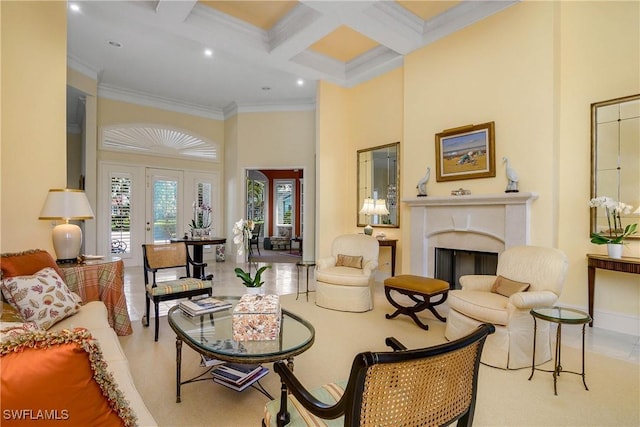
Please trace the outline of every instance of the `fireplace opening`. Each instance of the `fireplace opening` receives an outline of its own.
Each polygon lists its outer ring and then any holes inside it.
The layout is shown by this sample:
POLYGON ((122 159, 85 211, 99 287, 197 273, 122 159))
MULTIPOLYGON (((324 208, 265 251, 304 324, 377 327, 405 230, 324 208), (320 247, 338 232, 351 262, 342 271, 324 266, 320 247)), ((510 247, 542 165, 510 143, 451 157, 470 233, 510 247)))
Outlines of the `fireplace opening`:
POLYGON ((497 270, 498 254, 496 253, 435 247, 434 277, 446 281, 450 284, 450 289, 461 289, 459 278, 464 275, 478 274, 495 275, 497 270))

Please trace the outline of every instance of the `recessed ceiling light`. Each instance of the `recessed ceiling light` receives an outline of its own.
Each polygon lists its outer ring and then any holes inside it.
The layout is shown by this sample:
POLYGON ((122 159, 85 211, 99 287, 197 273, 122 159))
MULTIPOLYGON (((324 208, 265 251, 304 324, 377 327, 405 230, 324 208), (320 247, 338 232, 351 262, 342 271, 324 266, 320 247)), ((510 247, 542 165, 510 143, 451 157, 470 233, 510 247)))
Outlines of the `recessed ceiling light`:
POLYGON ((297 85, 299 86, 303 86, 304 84, 304 80, 302 78, 298 78, 300 79, 297 79, 297 85))
POLYGON ((209 49, 205 49, 204 51, 204 55, 208 57, 212 57, 213 55, 213 50, 209 49))
POLYGON ((80 9, 79 5, 75 3, 71 3, 70 5, 69 3, 69 8, 74 12, 79 12, 80 10, 80 9))
POLYGON ((113 47, 120 48, 122 47, 122 44, 116 41, 110 40, 107 43, 111 46, 113 47))

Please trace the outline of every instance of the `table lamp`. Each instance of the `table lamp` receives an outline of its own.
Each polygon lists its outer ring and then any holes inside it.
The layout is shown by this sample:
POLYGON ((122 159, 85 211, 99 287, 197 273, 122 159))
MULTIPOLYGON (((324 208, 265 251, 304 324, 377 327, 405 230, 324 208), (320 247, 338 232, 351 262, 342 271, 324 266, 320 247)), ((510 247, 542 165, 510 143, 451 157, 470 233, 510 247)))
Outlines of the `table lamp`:
POLYGON ((375 201, 374 214, 377 215, 389 215, 390 213, 386 207, 386 203, 384 199, 378 199, 376 200, 375 201))
MULTIPOLYGON (((359 213, 365 215, 369 220, 371 215, 375 214, 375 200, 371 198, 365 198, 361 209, 359 213)), ((372 235, 373 229, 371 225, 370 225, 368 220, 368 224, 364 227, 364 234, 368 235, 372 235)))
POLYGON ((64 220, 65 222, 54 227, 52 234, 53 243, 57 258, 57 263, 71 263, 76 261, 80 251, 82 243, 82 232, 79 226, 68 222, 71 220, 80 220, 93 219, 94 215, 88 200, 84 192, 80 190, 66 189, 51 189, 48 193, 39 218, 41 220, 64 220))

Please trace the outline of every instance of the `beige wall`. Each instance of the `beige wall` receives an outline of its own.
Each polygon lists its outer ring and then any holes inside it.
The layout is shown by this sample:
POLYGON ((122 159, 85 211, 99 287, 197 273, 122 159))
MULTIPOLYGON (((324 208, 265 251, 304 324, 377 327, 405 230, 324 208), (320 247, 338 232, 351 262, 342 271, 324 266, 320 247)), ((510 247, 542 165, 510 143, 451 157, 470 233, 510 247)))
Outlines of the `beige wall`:
MULTIPOLYGON (((315 220, 313 205, 315 197, 315 166, 314 162, 315 146, 315 113, 311 111, 292 111, 286 112, 241 113, 227 121, 234 122, 226 127, 230 133, 225 142, 233 152, 226 157, 226 166, 229 170, 227 177, 228 195, 227 202, 232 216, 228 222, 228 230, 230 234, 233 223, 247 215, 243 212, 245 196, 244 177, 246 169, 269 168, 304 168, 305 207, 303 235, 313 235, 315 220)), ((313 239, 303 239, 304 253, 313 258, 313 239)))
MULTIPOLYGON (((339 226, 331 219, 339 205, 347 206, 343 216, 351 220, 355 187, 355 152, 365 144, 363 135, 396 134, 401 143, 401 197, 413 197, 417 180, 423 176, 427 166, 431 166, 432 174, 428 185, 429 195, 448 195, 452 189, 462 187, 475 193, 503 193, 507 183, 502 157, 507 155, 520 177, 520 190, 537 192, 540 197, 531 206, 531 244, 558 247, 566 252, 571 263, 561 302, 565 304, 587 308, 586 253, 606 250, 589 242, 589 105, 594 102, 640 92, 639 2, 523 2, 405 57, 403 84, 404 127, 399 131, 385 122, 377 112, 387 107, 386 100, 371 99, 372 93, 384 93, 388 85, 399 85, 398 80, 379 79, 350 90, 331 88, 332 102, 323 102, 323 85, 320 92, 319 117, 328 116, 334 120, 318 122, 319 135, 332 135, 319 140, 319 193, 324 196, 318 209, 321 220, 320 237, 324 243, 337 233, 353 231, 353 220, 339 226), (446 128, 496 121, 496 177, 438 183, 435 178, 435 134, 446 128), (325 189, 323 177, 336 170, 331 152, 333 148, 351 160, 345 164, 347 185, 334 185, 325 189), (354 112, 366 104, 369 117, 362 121, 354 112)), ((596 317, 606 323, 608 313, 636 324, 640 311, 640 289, 636 275, 598 273, 598 290, 596 294, 596 317)), ((405 246, 411 237, 408 209, 402 209, 400 243, 405 246)), ((633 241, 625 250, 629 256, 640 256, 639 244, 633 241)), ((402 252, 401 271, 409 272, 409 253, 402 252)), ((604 327, 617 329, 614 321, 604 327)))
MULTIPOLYGON (((400 166, 402 165, 404 146, 403 142, 404 96, 404 68, 399 68, 349 90, 348 109, 349 145, 356 148, 349 153, 350 161, 347 172, 350 176, 357 177, 357 150, 391 143, 400 141, 400 166)), ((347 203, 344 207, 348 209, 347 219, 352 232, 363 233, 363 227, 356 228, 357 194, 357 185, 347 187, 347 203)), ((397 246, 397 260, 401 259, 403 244, 400 228, 379 228, 374 227, 374 235, 383 231, 388 238, 399 239, 397 246)), ((378 270, 390 275, 391 258, 390 249, 380 249, 378 270)), ((401 190, 399 196, 400 201, 406 195, 401 190)), ((400 187, 405 184, 400 180, 400 187)))
POLYGON ((331 252, 331 242, 336 235, 353 232, 354 225, 354 206, 356 183, 356 156, 355 147, 349 139, 349 105, 348 90, 327 82, 320 82, 317 90, 316 133, 316 178, 317 182, 316 195, 316 212, 317 220, 315 225, 316 245, 316 258, 327 257, 331 252))
POLYGON ((54 253, 51 241, 50 221, 39 221, 38 217, 48 190, 52 188, 64 188, 66 183, 66 122, 65 118, 66 80, 66 2, 1 2, 1 49, 2 61, 1 100, 2 108, 1 151, 2 202, 1 211, 1 252, 17 251, 29 248, 42 248, 54 253))
MULTIPOLYGON (((559 246, 568 253, 570 260, 570 270, 562 301, 566 303, 587 306, 587 274, 586 253, 606 253, 606 247, 591 244, 588 239, 589 217, 586 207, 590 194, 590 103, 640 93, 640 2, 561 2, 560 55, 561 83, 559 87, 560 106, 559 135, 559 157, 561 165, 558 186, 560 205, 558 222, 560 226, 559 246)), ((608 318, 611 313, 635 317, 636 329, 640 312, 640 282, 637 275, 610 272, 598 270, 595 304, 596 312, 595 324, 608 318)), ((624 250, 624 255, 640 257, 640 241, 630 243, 624 250)))
MULTIPOLYGON (((554 246, 557 242, 553 211, 558 197, 553 189, 557 166, 553 156, 554 142, 554 92, 553 2, 519 4, 408 56, 405 65, 405 154, 403 191, 415 191, 415 183, 424 173, 426 166, 430 166, 432 174, 428 186, 428 195, 449 195, 451 190, 462 187, 474 193, 503 193, 507 183, 502 157, 507 156, 520 178, 519 191, 536 191, 541 197, 532 205, 532 230, 544 230, 544 233, 532 233, 531 244, 554 246), (495 121, 495 145, 496 177, 436 183, 435 134, 443 130, 471 124, 477 124, 495 121)), ((410 229, 403 229, 403 240, 410 238, 410 229)), ((402 219, 410 221, 406 209, 402 219)), ((404 257, 403 266, 408 268, 408 258, 404 257)))

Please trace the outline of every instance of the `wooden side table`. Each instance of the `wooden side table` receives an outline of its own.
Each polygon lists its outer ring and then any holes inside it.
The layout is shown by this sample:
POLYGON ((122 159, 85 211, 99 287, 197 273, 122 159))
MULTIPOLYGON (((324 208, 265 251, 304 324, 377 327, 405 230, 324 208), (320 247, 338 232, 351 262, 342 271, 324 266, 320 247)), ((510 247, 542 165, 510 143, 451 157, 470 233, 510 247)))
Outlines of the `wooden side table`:
POLYGON ((59 264, 64 276, 64 280, 71 291, 78 293, 84 302, 95 301, 102 301, 106 306, 108 313, 108 320, 110 325, 119 336, 129 335, 133 332, 127 308, 124 286, 124 264, 121 259, 108 257, 102 260, 94 260, 79 264, 59 264))
POLYGON ((395 276, 396 253, 396 248, 398 239, 378 239, 379 246, 382 247, 390 247, 391 251, 391 276, 395 276))
POLYGON ((589 325, 591 327, 593 326, 594 310, 595 284, 596 269, 598 268, 608 270, 636 274, 640 274, 640 258, 627 257, 623 257, 620 259, 612 259, 605 255, 587 254, 588 262, 588 308, 591 319, 589 325))

